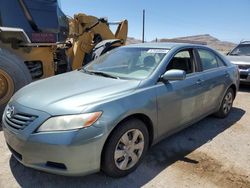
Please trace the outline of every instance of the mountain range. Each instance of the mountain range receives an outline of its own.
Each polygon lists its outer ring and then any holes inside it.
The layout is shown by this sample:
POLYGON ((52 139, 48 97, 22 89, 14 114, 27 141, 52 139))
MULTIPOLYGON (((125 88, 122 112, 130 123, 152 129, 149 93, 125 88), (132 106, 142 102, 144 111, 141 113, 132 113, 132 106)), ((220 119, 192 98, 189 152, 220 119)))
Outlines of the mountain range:
MULTIPOLYGON (((181 37, 173 38, 167 38, 157 39, 150 42, 170 42, 189 43, 195 43, 205 45, 207 45, 223 53, 226 53, 236 46, 236 44, 231 42, 226 41, 222 41, 208 34, 205 34, 201 35, 197 35, 181 37)), ((128 37, 127 41, 127 45, 128 44, 142 43, 140 42, 142 41, 134 38, 128 37)))

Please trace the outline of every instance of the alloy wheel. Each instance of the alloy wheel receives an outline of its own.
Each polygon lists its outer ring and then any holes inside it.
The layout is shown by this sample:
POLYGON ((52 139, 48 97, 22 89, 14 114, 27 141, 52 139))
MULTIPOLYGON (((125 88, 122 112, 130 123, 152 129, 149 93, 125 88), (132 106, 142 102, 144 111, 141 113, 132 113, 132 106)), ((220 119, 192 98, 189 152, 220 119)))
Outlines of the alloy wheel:
POLYGON ((114 154, 114 158, 116 167, 121 170, 127 170, 133 167, 139 160, 141 156, 144 149, 144 137, 141 131, 137 129, 133 129, 126 132, 126 133, 122 135, 116 146, 116 148, 114 154))
POLYGON ((231 109, 233 101, 233 94, 230 92, 228 92, 225 97, 224 99, 223 110, 225 114, 229 113, 229 112, 231 109))

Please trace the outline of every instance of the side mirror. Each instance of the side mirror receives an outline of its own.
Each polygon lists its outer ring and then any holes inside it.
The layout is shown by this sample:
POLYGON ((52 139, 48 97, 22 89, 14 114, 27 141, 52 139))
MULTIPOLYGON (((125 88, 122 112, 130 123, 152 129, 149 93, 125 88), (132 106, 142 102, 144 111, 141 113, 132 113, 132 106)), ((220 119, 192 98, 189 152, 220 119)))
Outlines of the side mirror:
POLYGON ((186 77, 186 72, 182 70, 175 69, 171 69, 173 70, 170 70, 164 73, 161 77, 162 80, 165 81, 171 81, 180 80, 184 80, 186 77))

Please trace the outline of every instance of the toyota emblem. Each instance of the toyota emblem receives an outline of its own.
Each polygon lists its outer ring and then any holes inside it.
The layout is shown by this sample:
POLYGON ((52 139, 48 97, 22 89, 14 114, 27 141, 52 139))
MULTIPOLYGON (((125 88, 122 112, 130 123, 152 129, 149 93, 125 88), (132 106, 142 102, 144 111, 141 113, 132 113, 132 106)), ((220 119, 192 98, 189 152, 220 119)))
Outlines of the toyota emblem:
POLYGON ((9 119, 13 117, 15 113, 15 109, 14 106, 11 106, 7 108, 6 115, 9 119))

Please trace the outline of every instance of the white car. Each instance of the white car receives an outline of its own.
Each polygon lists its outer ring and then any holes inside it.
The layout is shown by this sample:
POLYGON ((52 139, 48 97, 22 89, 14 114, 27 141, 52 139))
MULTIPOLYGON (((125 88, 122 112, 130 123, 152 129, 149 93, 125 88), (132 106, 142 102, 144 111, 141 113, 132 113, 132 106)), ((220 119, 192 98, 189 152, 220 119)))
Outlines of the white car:
POLYGON ((240 82, 243 83, 250 83, 250 41, 246 41, 242 42, 238 45, 230 52, 228 54, 228 56, 227 56, 230 61, 238 66, 240 73, 240 82))

